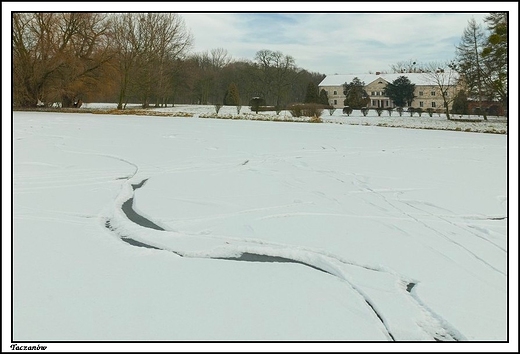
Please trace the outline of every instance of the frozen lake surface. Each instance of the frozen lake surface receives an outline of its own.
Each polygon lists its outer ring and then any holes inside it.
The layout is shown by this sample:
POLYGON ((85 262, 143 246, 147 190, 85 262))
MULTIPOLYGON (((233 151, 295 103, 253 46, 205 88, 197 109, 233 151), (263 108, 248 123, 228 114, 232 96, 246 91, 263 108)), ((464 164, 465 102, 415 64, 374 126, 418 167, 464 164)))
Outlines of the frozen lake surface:
POLYGON ((19 341, 369 341, 506 341, 508 328, 508 242, 507 135, 333 124, 318 124, 184 118, 55 113, 13 112, 13 339, 19 341))

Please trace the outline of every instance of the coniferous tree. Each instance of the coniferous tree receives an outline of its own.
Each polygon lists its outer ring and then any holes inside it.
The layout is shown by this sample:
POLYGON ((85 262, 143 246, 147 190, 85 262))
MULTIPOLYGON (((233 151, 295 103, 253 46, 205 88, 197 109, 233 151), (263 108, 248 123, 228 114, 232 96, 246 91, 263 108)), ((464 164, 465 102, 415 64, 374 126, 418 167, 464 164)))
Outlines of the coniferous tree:
POLYGON ((454 99, 452 107, 452 112, 455 114, 460 114, 465 115, 469 114, 468 103, 468 99, 466 93, 462 90, 460 90, 457 94, 457 95, 454 99))
MULTIPOLYGON (((468 25, 465 29, 460 44, 456 47, 457 59, 457 69, 464 77, 470 97, 476 98, 481 106, 484 99, 484 78, 482 52, 485 42, 485 36, 481 25, 478 25, 473 18, 468 21, 468 25)), ((484 119, 488 119, 487 118, 484 112, 484 119)))
POLYGON ((485 71, 485 90, 490 97, 497 98, 506 109, 508 94, 508 20, 507 13, 491 13, 485 20, 491 33, 485 43, 482 53, 485 71))
POLYGON ((307 89, 304 101, 304 103, 319 103, 318 87, 313 83, 315 82, 309 82, 307 86, 307 89))
POLYGON ((397 79, 387 85, 384 89, 383 94, 391 99, 397 106, 402 107, 407 106, 411 106, 411 103, 415 97, 414 92, 415 88, 415 84, 412 84, 409 79, 405 76, 399 76, 397 79))
POLYGON ((224 105, 237 106, 240 104, 240 98, 239 91, 237 86, 233 81, 229 86, 229 87, 225 94, 224 99, 224 105))
POLYGON ((347 83, 343 84, 344 90, 343 92, 346 97, 344 101, 344 105, 352 108, 353 109, 360 109, 367 106, 370 101, 368 94, 364 89, 365 83, 360 80, 359 78, 355 77, 351 83, 347 83))
POLYGON ((320 92, 319 99, 319 103, 326 106, 330 106, 329 101, 328 95, 326 90, 324 89, 323 88, 320 92))

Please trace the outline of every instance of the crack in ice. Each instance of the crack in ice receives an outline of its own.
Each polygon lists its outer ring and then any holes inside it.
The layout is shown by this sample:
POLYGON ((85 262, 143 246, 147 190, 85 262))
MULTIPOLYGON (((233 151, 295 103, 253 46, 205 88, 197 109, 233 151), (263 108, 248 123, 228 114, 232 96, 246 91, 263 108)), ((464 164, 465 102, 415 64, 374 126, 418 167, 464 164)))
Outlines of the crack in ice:
MULTIPOLYGON (((173 250, 169 247, 165 248, 157 244, 151 244, 143 241, 139 234, 134 236, 123 233, 113 225, 111 219, 106 219, 105 227, 119 236, 121 240, 133 246, 169 251, 181 257, 198 258, 205 258, 238 261, 291 263, 300 264, 334 276, 348 284, 363 300, 381 323, 389 339, 393 341, 406 339, 396 338, 381 312, 376 307, 368 295, 348 279, 348 275, 340 268, 341 264, 360 268, 365 270, 386 273, 399 278, 398 274, 390 273, 381 269, 360 265, 340 259, 334 255, 321 253, 314 250, 299 248, 300 254, 295 254, 291 247, 287 245, 259 242, 221 237, 210 237, 198 236, 200 238, 224 241, 228 248, 223 246, 208 253, 173 250), (266 249, 263 254, 257 252, 262 248, 266 249), (257 244, 253 248, 250 244, 257 244)), ((463 336, 432 311, 426 307, 414 293, 415 282, 407 282, 405 293, 409 294, 422 311, 426 312, 435 322, 434 326, 439 328, 433 333, 417 323, 417 324, 425 333, 429 333, 433 340, 441 340, 437 337, 444 337, 448 340, 464 340, 463 336), (451 334, 446 338, 445 333, 451 334)), ((133 202, 135 190, 140 189, 149 179, 144 179, 137 184, 131 184, 132 190, 127 192, 126 199, 120 203, 120 207, 127 219, 144 228, 162 231, 166 234, 170 232, 137 213, 133 209, 133 202)))

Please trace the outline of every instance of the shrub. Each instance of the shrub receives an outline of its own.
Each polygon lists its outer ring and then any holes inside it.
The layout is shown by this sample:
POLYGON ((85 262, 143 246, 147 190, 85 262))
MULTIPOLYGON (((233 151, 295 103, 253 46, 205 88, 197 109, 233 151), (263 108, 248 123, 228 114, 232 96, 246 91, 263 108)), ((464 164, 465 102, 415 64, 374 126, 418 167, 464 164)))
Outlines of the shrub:
POLYGON ((363 116, 367 116, 368 112, 369 112, 369 108, 368 107, 364 107, 360 109, 363 115, 363 116))
POLYGON ((218 114, 222 106, 223 105, 219 103, 215 103, 214 105, 216 113, 217 114, 218 114))
POLYGON ((380 107, 378 107, 375 109, 379 117, 380 115, 381 117, 381 115, 384 110, 384 108, 380 107))
POLYGON ((353 109, 351 107, 347 106, 345 106, 342 111, 343 114, 347 114, 347 116, 351 116, 350 115, 353 111, 353 109))
POLYGON ((317 116, 313 116, 309 121, 311 123, 322 123, 323 121, 321 117, 317 116))
POLYGON ((328 108, 330 116, 332 116, 336 110, 334 107, 331 106, 329 107, 328 108))
POLYGON ((420 117, 421 117, 423 112, 422 108, 418 107, 420 108, 415 109, 415 111, 419 116, 420 117))
POLYGON ((394 109, 393 107, 388 107, 386 110, 388 111, 389 115, 390 116, 391 116, 394 109))
POLYGON ((402 116, 403 111, 404 111, 403 107, 397 107, 396 110, 399 114, 399 116, 402 116))
POLYGON ((412 107, 408 107, 407 110, 408 114, 409 112, 411 117, 412 117, 414 112, 415 112, 415 109, 412 107))
POLYGON ((430 117, 432 117, 434 112, 433 108, 427 108, 426 111, 430 117))
POLYGON ((297 104, 295 105, 290 105, 288 109, 292 116, 295 117, 301 117, 302 115, 302 105, 297 104))
POLYGON ((237 111, 238 116, 240 113, 240 111, 242 107, 239 103, 236 107, 237 111))
POLYGON ((313 103, 309 103, 307 104, 295 104, 290 106, 289 109, 290 112, 293 117, 299 117, 303 116, 310 117, 320 117, 323 111, 323 105, 313 103))

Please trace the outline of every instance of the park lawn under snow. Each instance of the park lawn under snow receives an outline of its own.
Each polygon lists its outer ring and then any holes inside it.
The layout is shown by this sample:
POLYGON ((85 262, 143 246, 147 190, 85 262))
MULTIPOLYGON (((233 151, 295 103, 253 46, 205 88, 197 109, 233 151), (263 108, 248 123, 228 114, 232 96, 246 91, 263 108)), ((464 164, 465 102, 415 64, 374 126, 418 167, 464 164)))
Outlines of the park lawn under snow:
POLYGON ((287 123, 254 121, 58 113, 13 112, 13 340, 18 341, 164 340, 169 341, 225 340, 355 341, 506 341, 507 332, 507 135, 330 124, 287 123))
MULTIPOLYGON (((404 111, 400 117, 397 111, 393 111, 390 116, 386 110, 379 116, 373 108, 369 110, 367 116, 363 115, 360 110, 355 110, 349 116, 342 113, 342 109, 323 110, 321 117, 324 123, 371 126, 394 127, 421 129, 446 130, 470 132, 480 132, 500 134, 508 134, 508 121, 506 117, 489 116, 485 121, 482 116, 472 115, 451 115, 452 120, 447 120, 446 115, 436 113, 431 117, 425 112, 420 116, 416 113, 412 116, 404 111)), ((139 104, 128 104, 127 109, 140 111, 140 114, 167 114, 175 116, 210 117, 225 119, 262 120, 273 120, 282 121, 286 120, 309 121, 310 117, 293 117, 290 111, 283 110, 277 114, 273 111, 261 111, 257 113, 252 112, 249 106, 241 107, 238 113, 236 106, 221 106, 218 113, 213 105, 200 105, 178 104, 173 107, 150 108, 144 111, 139 104)), ((110 103, 86 103, 80 109, 85 110, 115 110, 118 104, 110 103)))

